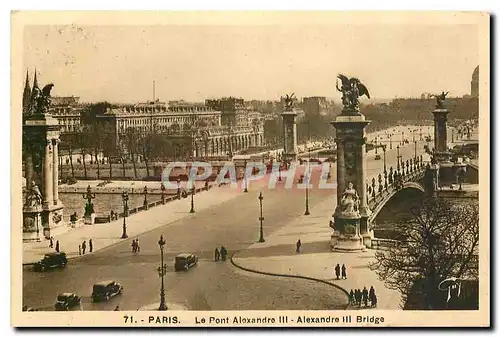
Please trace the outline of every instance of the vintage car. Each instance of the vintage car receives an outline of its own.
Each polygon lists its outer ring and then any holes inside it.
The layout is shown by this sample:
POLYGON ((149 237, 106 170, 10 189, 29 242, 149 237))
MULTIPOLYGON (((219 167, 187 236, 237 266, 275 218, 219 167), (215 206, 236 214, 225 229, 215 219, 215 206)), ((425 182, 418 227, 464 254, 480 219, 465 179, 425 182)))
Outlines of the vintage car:
POLYGON ((73 293, 62 293, 57 296, 57 299, 55 305, 55 309, 58 311, 65 311, 70 309, 76 306, 79 306, 81 302, 81 297, 80 297, 73 293))
POLYGON ((187 253, 183 253, 178 255, 175 258, 175 266, 174 264, 175 271, 187 270, 198 263, 198 257, 193 254, 187 253))
POLYGON ((49 269, 58 268, 62 268, 66 267, 67 263, 67 257, 65 253, 63 252, 55 252, 53 253, 49 253, 44 255, 43 259, 38 262, 35 263, 33 267, 34 270, 43 272, 49 269))
POLYGON ((93 291, 91 297, 94 302, 107 301, 111 298, 123 292, 123 286, 119 283, 114 281, 108 280, 110 281, 102 281, 93 285, 93 291))
POLYGON ((381 160, 381 156, 378 154, 376 155, 375 156, 375 160, 381 160))

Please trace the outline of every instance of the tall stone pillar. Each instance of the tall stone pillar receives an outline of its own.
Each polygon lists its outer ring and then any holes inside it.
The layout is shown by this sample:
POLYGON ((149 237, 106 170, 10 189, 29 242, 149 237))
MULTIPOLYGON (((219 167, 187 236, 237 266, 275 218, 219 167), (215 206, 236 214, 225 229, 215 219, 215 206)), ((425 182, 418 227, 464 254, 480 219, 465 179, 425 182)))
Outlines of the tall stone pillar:
POLYGON ((435 159, 439 162, 450 162, 450 153, 448 152, 447 141, 447 116, 449 112, 446 108, 437 108, 432 111, 434 118, 434 153, 435 159))
POLYGON ((352 111, 347 115, 345 110, 342 115, 338 116, 332 124, 336 130, 337 158, 337 206, 331 223, 334 230, 331 241, 331 245, 334 250, 349 251, 357 251, 365 249, 366 245, 371 246, 371 236, 368 230, 368 219, 371 213, 367 204, 366 189, 366 146, 365 129, 369 123, 362 114, 356 115, 352 111))
POLYGON ((59 170, 58 161, 59 156, 58 153, 58 149, 59 139, 53 139, 52 145, 53 147, 53 185, 53 202, 56 206, 59 202, 58 189, 59 177, 58 168, 59 170))
POLYGON ((297 160, 297 133, 296 135, 297 130, 295 120, 297 113, 291 108, 282 113, 283 120, 283 124, 284 132, 283 131, 284 139, 283 143, 284 145, 284 157, 288 162, 292 162, 297 160))

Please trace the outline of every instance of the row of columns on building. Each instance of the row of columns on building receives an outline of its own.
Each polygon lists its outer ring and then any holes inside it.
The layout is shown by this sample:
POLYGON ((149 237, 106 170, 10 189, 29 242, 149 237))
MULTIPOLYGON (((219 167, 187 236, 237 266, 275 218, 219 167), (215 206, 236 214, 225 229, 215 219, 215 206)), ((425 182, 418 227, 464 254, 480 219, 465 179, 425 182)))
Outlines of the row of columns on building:
POLYGON ((229 152, 235 153, 234 152, 246 149, 253 146, 263 146, 263 134, 254 134, 252 135, 245 135, 229 137, 221 137, 204 140, 195 141, 194 149, 194 156, 197 157, 214 156, 225 155, 229 152))

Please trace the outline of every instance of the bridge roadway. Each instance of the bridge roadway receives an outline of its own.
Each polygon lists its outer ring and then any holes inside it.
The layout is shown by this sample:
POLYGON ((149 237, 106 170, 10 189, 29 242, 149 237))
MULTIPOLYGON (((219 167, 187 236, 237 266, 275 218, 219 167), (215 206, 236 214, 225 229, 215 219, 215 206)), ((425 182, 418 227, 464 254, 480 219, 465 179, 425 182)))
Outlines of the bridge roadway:
MULTIPOLYGON (((216 263, 212 261, 215 247, 224 244, 231 253, 246 248, 258 239, 258 215, 259 209, 257 188, 250 187, 250 191, 215 207, 197 212, 194 216, 185 218, 139 236, 142 251, 136 255, 130 252, 131 239, 104 249, 78 260, 70 261, 66 269, 37 274, 28 267, 23 269, 23 304, 42 310, 52 310, 56 295, 63 292, 74 292, 84 298, 80 310, 112 310, 118 305, 121 310, 136 310, 141 307, 159 301, 160 281, 156 270, 159 264, 160 255, 157 240, 162 233, 167 241, 165 259, 167 263, 166 290, 168 302, 182 303, 192 310, 266 310, 333 309, 345 302, 345 295, 335 288, 312 281, 263 276, 240 271, 231 265, 229 261, 216 263), (108 279, 115 280, 124 284, 124 294, 104 303, 93 304, 89 299, 94 282, 108 279), (200 257, 199 265, 187 272, 174 272, 172 267, 174 256, 182 252, 192 252, 200 257)), ((268 234, 284 226, 297 216, 304 216, 304 190, 294 189, 284 191, 282 182, 275 190, 264 189, 264 233, 268 234)), ((335 190, 310 190, 310 207, 336 194, 335 190)), ((371 153, 367 159, 369 172, 374 172, 383 166, 383 160, 375 160, 371 153)), ((413 155, 413 145, 402 148, 403 157, 413 155)), ((394 149, 386 154, 395 161, 396 154, 394 149)), ((313 174, 313 184, 318 181, 319 171, 313 174)), ((290 241, 295 242, 298 238, 290 237, 290 241)))

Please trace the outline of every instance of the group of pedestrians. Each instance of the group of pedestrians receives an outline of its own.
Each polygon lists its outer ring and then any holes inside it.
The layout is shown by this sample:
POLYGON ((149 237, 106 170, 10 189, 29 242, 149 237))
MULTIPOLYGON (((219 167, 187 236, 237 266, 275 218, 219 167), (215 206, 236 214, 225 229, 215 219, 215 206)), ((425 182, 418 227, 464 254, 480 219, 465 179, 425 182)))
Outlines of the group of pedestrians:
POLYGON ((137 253, 141 251, 140 250, 139 239, 134 239, 132 242, 131 248, 132 246, 132 251, 133 253, 137 253))
MULTIPOLYGON (((54 238, 52 237, 50 237, 49 242, 49 248, 54 248, 54 242, 53 244, 54 238)), ((55 249, 56 252, 60 252, 60 249, 59 240, 56 240, 55 249)))
POLYGON ((345 264, 343 264, 341 268, 339 264, 338 263, 335 267, 335 272, 336 278, 337 280, 342 279, 347 279, 346 268, 345 264))
MULTIPOLYGON (((81 245, 78 246, 79 255, 85 255, 86 250, 87 248, 87 244, 85 240, 84 240, 81 245)), ((92 253, 93 251, 93 244, 92 239, 89 239, 88 248, 89 246, 89 253, 92 253)))
POLYGON ((369 307, 368 302, 370 303, 370 307, 376 307, 377 305, 377 297, 374 290, 373 286, 371 286, 369 292, 364 286, 363 290, 358 289, 352 290, 352 288, 349 294, 349 304, 352 305, 356 305, 359 307, 361 307, 363 303, 365 307, 369 307))
POLYGON ((217 248, 216 247, 214 255, 215 253, 214 259, 216 262, 220 260, 225 261, 228 253, 226 248, 222 245, 219 250, 219 248, 217 248))
POLYGON ((111 210, 110 215, 110 221, 118 220, 118 213, 113 210, 111 210))

